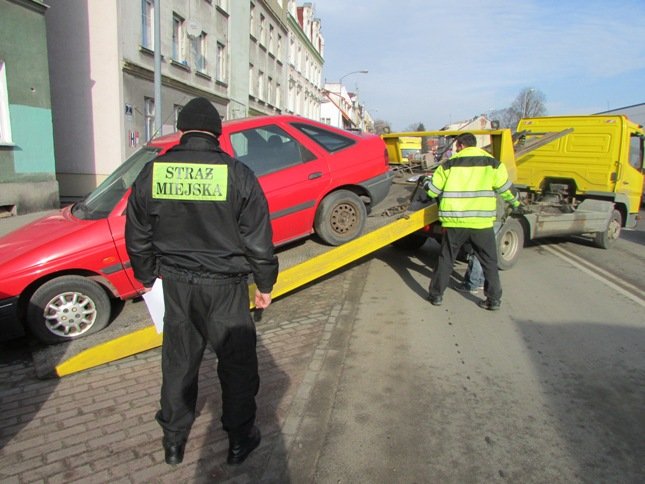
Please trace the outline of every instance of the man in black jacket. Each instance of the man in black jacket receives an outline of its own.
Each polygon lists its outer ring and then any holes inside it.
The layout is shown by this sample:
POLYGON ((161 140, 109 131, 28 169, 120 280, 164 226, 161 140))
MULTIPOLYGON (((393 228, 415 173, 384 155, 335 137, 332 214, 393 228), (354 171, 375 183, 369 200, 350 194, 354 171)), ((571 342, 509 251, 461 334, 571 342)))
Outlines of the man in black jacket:
POLYGON ((255 424, 255 399, 259 386, 255 328, 249 309, 247 276, 251 274, 256 285, 255 308, 267 308, 271 301, 271 291, 277 278, 278 264, 274 251, 267 201, 255 175, 247 166, 229 156, 220 148, 221 120, 216 108, 206 98, 195 98, 184 107, 178 116, 177 129, 183 132, 179 145, 147 164, 134 182, 128 204, 125 236, 127 249, 135 276, 146 288, 150 288, 158 277, 162 279, 165 305, 162 368, 161 408, 155 417, 164 430, 165 462, 174 465, 182 462, 186 440, 195 417, 199 369, 207 341, 211 344, 218 357, 217 370, 222 391, 222 423, 229 436, 228 464, 240 464, 260 444, 260 433, 255 424))

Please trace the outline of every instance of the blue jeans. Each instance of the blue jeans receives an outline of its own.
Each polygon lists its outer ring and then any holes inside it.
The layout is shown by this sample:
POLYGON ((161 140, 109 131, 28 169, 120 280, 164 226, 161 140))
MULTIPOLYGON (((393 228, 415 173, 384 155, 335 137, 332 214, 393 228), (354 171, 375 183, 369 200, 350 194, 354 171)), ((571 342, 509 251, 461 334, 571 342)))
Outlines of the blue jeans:
POLYGON ((484 286, 485 280, 482 267, 480 261, 474 253, 470 253, 467 258, 468 260, 468 264, 466 272, 464 276, 464 285, 466 289, 470 290, 480 288, 484 286))
MULTIPOLYGON (((464 275, 464 287, 469 290, 473 289, 482 288, 484 287, 485 279, 480 261, 472 250, 471 250, 467 257, 468 264, 467 269, 464 275)), ((500 229, 502 224, 496 221, 494 225, 494 233, 497 234, 500 229)))

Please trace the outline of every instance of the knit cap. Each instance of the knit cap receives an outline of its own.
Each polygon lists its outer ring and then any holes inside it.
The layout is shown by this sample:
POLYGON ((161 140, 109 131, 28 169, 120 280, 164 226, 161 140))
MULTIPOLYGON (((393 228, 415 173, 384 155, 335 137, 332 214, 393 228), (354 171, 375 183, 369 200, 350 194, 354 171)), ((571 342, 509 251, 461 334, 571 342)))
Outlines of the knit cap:
POLYGON ((217 110, 210 101, 203 97, 197 97, 188 102, 179 113, 177 121, 177 129, 181 131, 197 130, 209 132, 215 135, 220 135, 222 131, 222 124, 220 116, 217 110))

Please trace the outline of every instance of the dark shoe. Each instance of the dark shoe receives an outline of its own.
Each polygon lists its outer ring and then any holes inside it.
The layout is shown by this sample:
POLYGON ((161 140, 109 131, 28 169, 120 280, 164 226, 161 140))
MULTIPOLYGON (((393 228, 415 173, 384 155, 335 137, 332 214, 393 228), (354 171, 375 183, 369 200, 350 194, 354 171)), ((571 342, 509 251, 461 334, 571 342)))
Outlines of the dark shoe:
POLYGON ((480 307, 484 309, 492 311, 499 310, 501 305, 501 302, 488 299, 484 300, 482 300, 478 302, 479 307, 480 307))
POLYGON ((430 296, 432 295, 428 296, 428 299, 431 304, 435 306, 441 306, 443 301, 442 296, 430 296))
POLYGON ((165 442, 165 440, 163 444, 165 452, 165 462, 170 465, 176 465, 180 464, 183 460, 185 447, 185 443, 165 442))
POLYGON ((230 465, 239 465, 247 458, 252 451, 258 447, 261 441, 261 435, 259 429, 254 426, 247 437, 241 440, 234 440, 229 438, 229 448, 227 462, 230 465))

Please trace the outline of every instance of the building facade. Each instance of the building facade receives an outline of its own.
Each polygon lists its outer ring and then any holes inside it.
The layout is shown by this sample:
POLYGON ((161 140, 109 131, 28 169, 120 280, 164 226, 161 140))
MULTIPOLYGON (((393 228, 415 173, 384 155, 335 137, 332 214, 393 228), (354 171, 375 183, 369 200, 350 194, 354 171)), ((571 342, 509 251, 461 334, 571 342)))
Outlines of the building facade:
POLYGON ((45 15, 47 8, 41 1, 29 0, 0 0, 0 217, 59 207, 58 186, 55 175, 54 141, 47 51, 45 15))
POLYGON ((311 3, 298 6, 294 0, 162 0, 159 12, 161 103, 154 96, 155 64, 155 0, 120 0, 105 2, 82 0, 55 0, 46 14, 56 146, 56 169, 62 199, 75 199, 90 191, 121 163, 154 136, 174 132, 178 113, 186 102, 196 96, 206 97, 215 105, 224 119, 232 119, 252 115, 288 112, 318 119, 320 115, 312 101, 320 99, 324 41, 311 3), (155 114, 160 108, 162 121, 160 132, 156 132, 155 114), (291 80, 302 87, 295 90, 291 99, 291 80))

